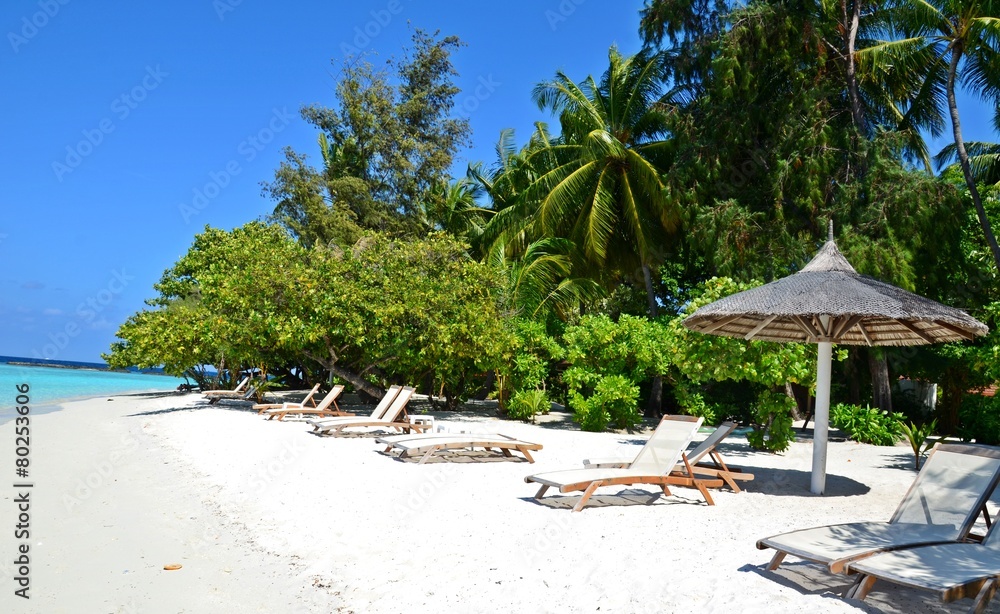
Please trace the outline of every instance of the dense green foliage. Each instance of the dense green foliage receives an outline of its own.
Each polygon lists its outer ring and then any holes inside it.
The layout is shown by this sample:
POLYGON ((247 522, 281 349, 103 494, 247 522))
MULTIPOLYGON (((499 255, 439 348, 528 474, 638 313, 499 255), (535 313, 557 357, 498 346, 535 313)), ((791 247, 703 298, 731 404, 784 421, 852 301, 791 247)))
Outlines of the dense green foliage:
POLYGON ((313 373, 326 371, 375 396, 380 382, 391 381, 424 383, 453 407, 477 387, 476 376, 495 367, 509 341, 502 322, 502 279, 498 272, 469 258, 461 244, 440 234, 413 241, 393 240, 380 235, 367 236, 349 250, 305 249, 276 227, 253 223, 230 232, 207 228, 184 257, 164 275, 157 287, 161 296, 149 302, 153 308, 134 315, 118 332, 124 341, 116 344, 107 358, 111 365, 165 364, 170 372, 179 373, 203 363, 266 367, 293 364, 313 373))
MULTIPOLYGON (((749 424, 751 446, 777 452, 788 449, 793 415, 806 410, 817 350, 811 345, 756 342, 692 333, 681 324, 684 317, 708 302, 800 270, 821 244, 832 219, 840 249, 859 271, 968 311, 995 330, 977 342, 925 348, 838 348, 834 376, 835 423, 859 440, 888 444, 903 435, 892 407, 892 385, 902 376, 940 383, 941 397, 932 417, 912 398, 908 417, 981 441, 1000 441, 1000 406, 969 391, 1000 381, 998 253, 990 224, 1000 213, 996 144, 963 142, 953 92, 963 87, 994 102, 1000 89, 996 5, 968 2, 837 4, 647 0, 637 23, 647 47, 631 56, 611 47, 596 76, 556 74, 528 94, 559 130, 539 121, 522 145, 510 129, 501 133, 491 165, 471 164, 465 178, 448 174, 458 151, 471 138, 468 122, 455 117, 457 37, 415 31, 411 49, 382 66, 354 57, 340 70, 334 107, 306 106, 302 118, 317 131, 319 162, 291 149, 263 192, 276 203, 271 218, 228 231, 207 228, 156 286, 157 298, 123 324, 108 359, 113 365, 156 365, 204 379, 203 365, 264 372, 294 384, 334 376, 371 395, 390 382, 411 383, 452 409, 474 392, 494 395, 505 417, 530 421, 554 402, 566 404, 585 430, 632 429, 647 415, 674 411, 749 424), (958 162, 934 177, 924 134, 941 135, 950 118, 955 145, 938 155, 938 163, 958 162)), ((914 439, 928 429, 912 426, 914 439)))
POLYGON ((884 446, 895 445, 903 435, 903 415, 898 413, 891 413, 868 406, 862 407, 843 403, 834 405, 830 409, 830 424, 834 427, 843 430, 853 439, 860 442, 884 446))

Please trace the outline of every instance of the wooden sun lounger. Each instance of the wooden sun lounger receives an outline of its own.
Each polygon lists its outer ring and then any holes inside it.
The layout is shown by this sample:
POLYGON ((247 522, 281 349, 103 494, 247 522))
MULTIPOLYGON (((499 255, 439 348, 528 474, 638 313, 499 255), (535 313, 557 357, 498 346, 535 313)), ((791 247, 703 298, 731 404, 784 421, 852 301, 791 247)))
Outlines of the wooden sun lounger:
POLYGON ((252 409, 257 410, 259 415, 265 410, 281 408, 286 405, 291 405, 306 406, 307 404, 313 407, 317 406, 314 396, 319 389, 321 384, 317 383, 302 401, 297 403, 271 403, 257 404, 253 405, 252 409))
MULTIPOLYGON (((713 478, 720 479, 736 493, 742 491, 735 481, 749 481, 754 479, 753 474, 747 473, 738 468, 727 466, 715 447, 736 429, 737 423, 728 421, 723 423, 700 444, 687 455, 688 461, 692 467, 694 474, 713 478), (703 460, 707 457, 708 461, 703 460)), ((627 468, 635 459, 617 458, 584 459, 584 468, 627 468)), ((678 463, 673 472, 683 476, 685 469, 683 463, 678 463)))
POLYGON ((864 600, 878 579, 907 587, 933 591, 945 603, 964 598, 975 599, 969 613, 980 614, 985 611, 996 591, 1000 575, 1000 531, 993 525, 982 543, 955 543, 926 546, 881 553, 847 564, 847 572, 859 574, 856 580, 844 597, 864 600))
POLYGON ((310 415, 326 416, 349 415, 341 411, 335 400, 342 393, 344 386, 335 384, 320 403, 315 408, 304 407, 298 404, 284 404, 278 408, 264 410, 263 414, 268 416, 268 421, 277 417, 280 422, 289 414, 294 414, 299 416, 310 415))
POLYGON ((403 387, 379 419, 374 419, 370 417, 353 417, 335 418, 325 422, 322 426, 316 428, 315 433, 321 435, 331 434, 336 437, 342 435, 344 430, 350 428, 380 428, 400 431, 408 433, 412 431, 422 432, 430 427, 418 424, 412 424, 408 421, 406 406, 415 390, 411 387, 403 387))
POLYGON ((832 573, 846 573, 848 564, 882 552, 918 546, 954 542, 966 539, 977 518, 1000 479, 1000 449, 972 444, 937 444, 889 522, 863 522, 824 526, 785 533, 757 541, 757 549, 771 548, 777 551, 768 565, 769 570, 777 569, 787 554, 828 566, 832 573))
MULTIPOLYGON (((401 389, 401 386, 396 385, 392 385, 383 396, 370 415, 369 418, 373 420, 381 419, 401 389)), ((314 432, 318 431, 323 427, 330 424, 335 424, 339 418, 329 418, 325 419, 310 419, 308 423, 314 427, 314 432)))
POLYGON ((525 477, 525 482, 542 484, 534 499, 541 499, 550 487, 557 487, 561 493, 583 491, 582 497, 573 509, 574 513, 581 511, 598 487, 606 486, 645 484, 659 486, 666 495, 670 496, 669 485, 682 486, 697 488, 709 505, 714 505, 714 501, 707 489, 721 486, 724 481, 696 477, 684 451, 702 423, 702 419, 689 416, 665 416, 636 458, 625 468, 598 468, 548 472, 525 477), (682 474, 674 474, 673 469, 681 461, 685 467, 682 474))
POLYGON ((523 441, 501 434, 434 433, 417 435, 397 435, 376 438, 376 442, 386 444, 385 453, 395 450, 399 451, 398 459, 408 458, 416 454, 424 454, 417 464, 424 464, 438 451, 482 448, 487 451, 496 450, 508 458, 514 458, 512 451, 520 452, 529 463, 535 462, 529 451, 541 451, 542 445, 523 441))
POLYGON ((247 375, 241 380, 233 390, 213 390, 203 391, 202 394, 208 400, 210 405, 215 404, 223 399, 248 399, 255 391, 254 387, 246 388, 251 380, 251 376, 247 375))

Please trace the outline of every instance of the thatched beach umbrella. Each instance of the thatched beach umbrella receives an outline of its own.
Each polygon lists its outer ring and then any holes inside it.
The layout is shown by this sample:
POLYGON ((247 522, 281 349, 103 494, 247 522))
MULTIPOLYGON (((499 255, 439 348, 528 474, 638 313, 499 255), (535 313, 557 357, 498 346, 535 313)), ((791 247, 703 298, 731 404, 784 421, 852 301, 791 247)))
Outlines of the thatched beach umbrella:
POLYGON ((989 332, 987 327, 964 312, 941 304, 856 272, 834 243, 831 223, 828 241, 801 271, 762 286, 729 296, 702 307, 682 322, 688 329, 710 334, 780 342, 818 343, 813 465, 811 487, 813 493, 822 494, 825 488, 832 352, 832 344, 909 346, 971 339, 989 332))

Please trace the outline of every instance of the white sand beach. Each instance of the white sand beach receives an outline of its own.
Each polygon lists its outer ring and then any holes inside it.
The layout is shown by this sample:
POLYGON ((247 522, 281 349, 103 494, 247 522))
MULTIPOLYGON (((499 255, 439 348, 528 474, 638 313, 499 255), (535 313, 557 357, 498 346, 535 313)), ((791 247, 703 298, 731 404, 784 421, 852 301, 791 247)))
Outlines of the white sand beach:
MULTIPOLYGON (((743 438, 733 436, 720 447, 727 461, 757 475, 742 494, 713 490, 716 506, 707 506, 695 490, 676 487, 671 498, 640 488, 600 490, 583 513, 569 512, 578 497, 555 494, 538 503, 525 474, 578 467, 585 457, 627 455, 637 450, 646 435, 582 433, 568 420, 535 425, 497 420, 484 414, 435 414, 439 422, 454 430, 500 432, 544 445, 534 463, 479 454, 423 464, 386 457, 372 437, 320 438, 305 423, 266 421, 238 403, 207 406, 198 394, 105 397, 69 404, 61 411, 32 417, 31 600, 14 597, 14 491, 8 478, 1 489, 0 611, 47 613, 308 612, 758 612, 964 612, 971 601, 944 606, 929 594, 879 584, 865 603, 838 598, 849 581, 792 558, 775 573, 763 570, 772 552, 755 550, 755 539, 787 530, 834 522, 887 520, 914 477, 909 447, 881 448, 844 441, 830 444, 827 496, 808 494, 811 443, 803 440, 781 456, 750 451, 743 438), (181 564, 180 570, 164 571, 166 564, 181 564)), ((13 465, 13 421, 0 426, 0 458, 13 465)))

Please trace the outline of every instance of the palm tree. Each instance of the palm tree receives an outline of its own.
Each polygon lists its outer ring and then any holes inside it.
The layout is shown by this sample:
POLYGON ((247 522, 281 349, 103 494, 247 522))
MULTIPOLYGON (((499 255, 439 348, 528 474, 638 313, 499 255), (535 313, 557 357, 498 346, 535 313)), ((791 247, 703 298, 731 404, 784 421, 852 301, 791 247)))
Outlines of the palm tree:
POLYGON ((957 84, 962 83, 974 94, 994 100, 1000 95, 1000 2, 993 0, 894 0, 887 7, 885 29, 891 38, 859 53, 869 55, 873 64, 894 64, 898 73, 922 80, 924 95, 936 98, 935 91, 943 91, 952 127, 956 154, 976 210, 980 225, 993 255, 996 266, 1000 271, 1000 249, 983 205, 962 133, 956 94, 957 84))
POLYGON ((591 76, 578 85, 560 71, 552 81, 537 85, 532 95, 539 107, 559 114, 562 132, 557 140, 538 144, 526 160, 540 173, 518 200, 511 215, 534 226, 535 235, 567 238, 580 246, 584 257, 594 266, 628 272, 630 263, 637 263, 643 274, 651 318, 658 314, 650 269, 663 258, 657 242, 665 232, 675 230, 679 222, 678 213, 665 196, 661 177, 669 158, 669 144, 666 137, 667 106, 661 100, 665 67, 664 55, 645 52, 624 58, 614 46, 609 50, 609 66, 598 84, 591 76))
MULTIPOLYGON (((610 278, 609 272, 621 274, 634 270, 641 271, 651 319, 657 316, 658 306, 651 271, 663 259, 662 242, 680 223, 679 211, 666 196, 661 174, 669 167, 671 144, 666 139, 669 108, 663 95, 667 64, 664 54, 647 51, 626 58, 613 46, 609 51, 609 65, 598 83, 592 76, 577 84, 562 72, 557 72, 554 80, 536 85, 532 95, 539 108, 559 115, 561 135, 553 140, 541 124, 523 153, 523 157, 506 157, 518 180, 530 179, 530 183, 516 194, 511 205, 494 216, 487 234, 526 248, 536 239, 549 237, 565 239, 577 247, 582 257, 571 264, 576 276, 593 279, 610 278)), ((654 381, 647 411, 659 411, 663 378, 657 377, 654 381)))

